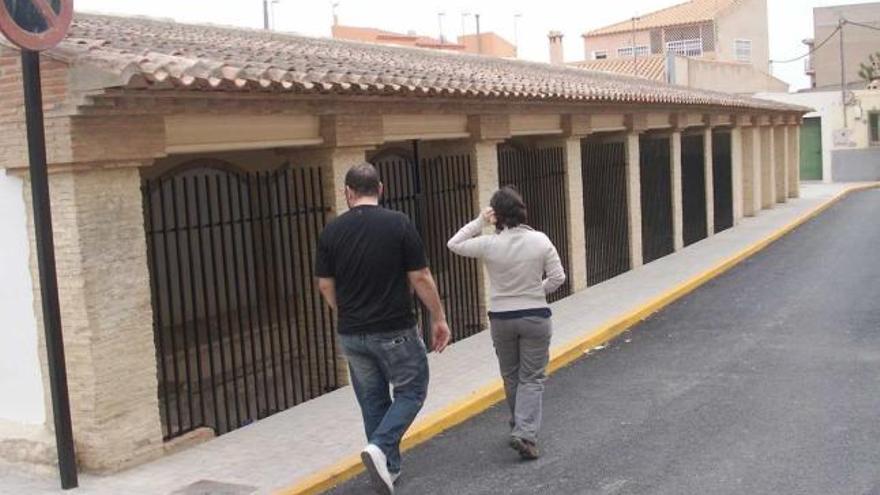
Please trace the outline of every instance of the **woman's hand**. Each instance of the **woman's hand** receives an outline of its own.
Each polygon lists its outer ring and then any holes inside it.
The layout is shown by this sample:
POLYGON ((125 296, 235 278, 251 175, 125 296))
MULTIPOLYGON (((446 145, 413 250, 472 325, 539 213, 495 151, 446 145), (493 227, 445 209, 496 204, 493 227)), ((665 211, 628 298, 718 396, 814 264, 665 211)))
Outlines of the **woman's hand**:
POLYGON ((496 223, 496 219, 494 211, 492 207, 488 207, 482 211, 481 216, 484 222, 493 225, 496 223))

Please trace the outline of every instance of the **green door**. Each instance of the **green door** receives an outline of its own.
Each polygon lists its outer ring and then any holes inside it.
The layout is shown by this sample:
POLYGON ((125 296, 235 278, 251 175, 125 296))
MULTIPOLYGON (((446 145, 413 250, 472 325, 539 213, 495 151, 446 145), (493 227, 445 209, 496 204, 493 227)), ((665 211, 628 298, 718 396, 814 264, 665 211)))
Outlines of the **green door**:
POLYGON ((801 128, 800 147, 800 170, 801 180, 822 180, 822 153, 821 130, 821 119, 817 117, 813 118, 806 118, 801 128))

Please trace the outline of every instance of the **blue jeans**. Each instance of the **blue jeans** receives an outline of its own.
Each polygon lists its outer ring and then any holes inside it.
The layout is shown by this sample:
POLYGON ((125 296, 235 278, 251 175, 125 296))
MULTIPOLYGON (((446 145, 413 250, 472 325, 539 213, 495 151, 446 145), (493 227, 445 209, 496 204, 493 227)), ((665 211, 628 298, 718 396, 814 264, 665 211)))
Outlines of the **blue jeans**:
POLYGON ((422 407, 427 394, 429 375, 425 345, 415 327, 406 330, 354 335, 340 335, 341 346, 348 363, 353 387, 362 413, 367 441, 380 448, 387 457, 389 471, 395 473, 400 471, 400 441, 422 407), (388 387, 393 386, 393 400, 388 387))

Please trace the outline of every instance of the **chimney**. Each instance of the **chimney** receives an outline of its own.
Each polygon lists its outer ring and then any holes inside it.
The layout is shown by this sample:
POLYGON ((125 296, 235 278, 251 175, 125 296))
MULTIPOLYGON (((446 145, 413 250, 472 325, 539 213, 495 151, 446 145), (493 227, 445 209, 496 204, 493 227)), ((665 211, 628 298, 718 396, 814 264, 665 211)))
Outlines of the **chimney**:
POLYGON ((556 65, 563 65, 564 61, 563 46, 562 41, 563 37, 563 33, 559 31, 551 31, 548 33, 550 56, 550 63, 556 65))

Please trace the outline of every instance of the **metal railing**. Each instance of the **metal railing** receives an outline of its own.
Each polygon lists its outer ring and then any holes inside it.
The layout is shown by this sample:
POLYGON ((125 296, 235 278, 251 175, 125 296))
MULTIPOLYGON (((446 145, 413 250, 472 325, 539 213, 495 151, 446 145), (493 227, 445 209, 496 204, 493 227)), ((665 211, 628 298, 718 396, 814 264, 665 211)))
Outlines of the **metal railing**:
MULTIPOLYGON (((452 341, 458 341, 484 330, 479 285, 479 267, 476 260, 456 256, 449 251, 446 244, 459 228, 475 217, 473 169, 469 155, 446 155, 425 159, 397 154, 386 155, 370 160, 377 168, 386 189, 380 204, 385 207, 403 212, 412 219, 422 238, 431 270, 434 275, 452 333, 452 341)), ((418 315, 426 342, 430 345, 429 318, 424 308, 417 304, 418 315)))
POLYGON ((707 213, 705 159, 704 138, 701 134, 695 135, 684 135, 681 140, 682 148, 681 164, 683 232, 683 240, 685 246, 695 243, 707 237, 707 213))
POLYGON ((313 282, 313 261, 316 241, 329 211, 323 200, 323 182, 319 168, 284 169, 268 172, 241 173, 224 163, 203 161, 189 164, 168 176, 144 181, 143 192, 159 378, 159 397, 165 439, 176 437, 200 427, 210 427, 219 435, 338 388, 334 323, 313 282))
POLYGON ((640 137, 640 168, 643 256, 644 263, 648 263, 674 252, 673 222, 672 215, 672 196, 670 140, 667 136, 644 136, 640 137))
MULTIPOLYGON (((570 255, 568 225, 568 211, 566 185, 566 168, 564 151, 561 146, 545 148, 498 146, 499 181, 501 185, 513 185, 521 194, 528 210, 528 225, 546 234, 557 249, 566 274, 570 274, 570 255)), ((554 302, 573 294, 570 275, 560 288, 548 296, 548 302, 554 302)))
POLYGON ((628 271, 631 266, 629 243, 629 227, 627 199, 626 153, 624 142, 603 142, 585 138, 581 143, 581 154, 582 168, 587 284, 591 286, 602 282, 628 271))
POLYGON ((726 130, 713 130, 713 159, 714 221, 716 233, 732 228, 734 223, 733 206, 731 143, 731 133, 726 130))

